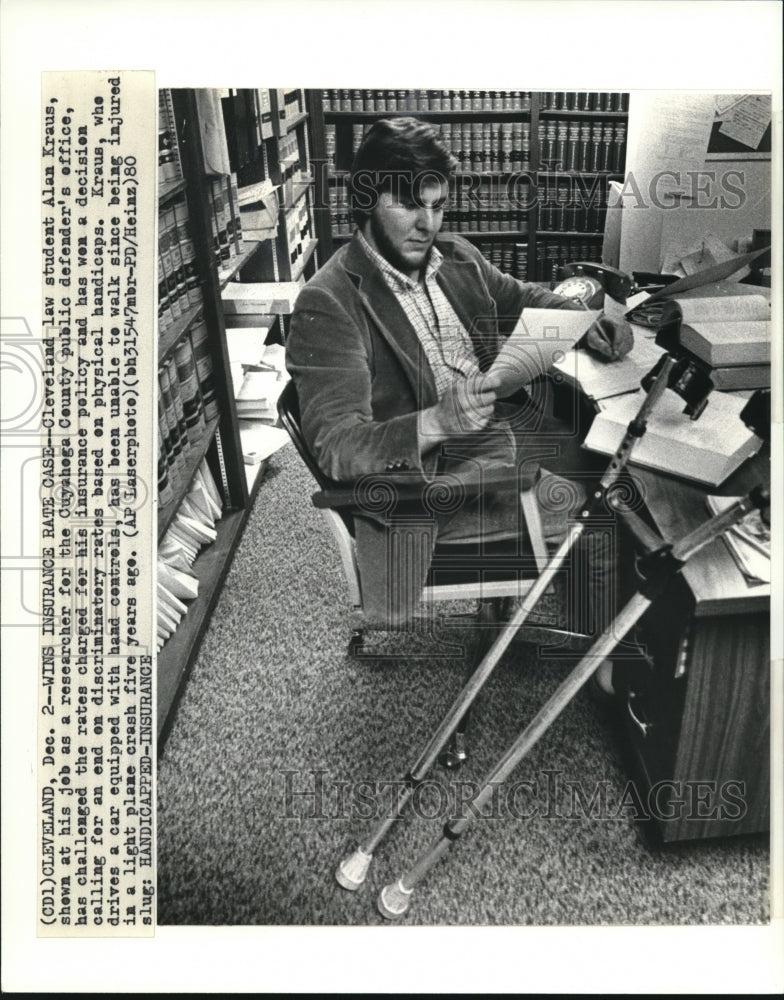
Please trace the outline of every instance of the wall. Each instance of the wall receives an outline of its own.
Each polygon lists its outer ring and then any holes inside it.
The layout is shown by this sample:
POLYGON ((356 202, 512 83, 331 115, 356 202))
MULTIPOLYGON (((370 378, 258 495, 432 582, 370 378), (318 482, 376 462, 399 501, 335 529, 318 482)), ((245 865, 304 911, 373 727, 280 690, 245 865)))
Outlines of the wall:
POLYGON ((631 92, 627 157, 627 172, 622 192, 619 267, 625 271, 666 269, 667 263, 694 247, 707 232, 717 235, 733 249, 735 239, 751 236, 753 228, 771 228, 771 160, 708 158, 706 151, 714 112, 715 94, 644 92, 631 92))

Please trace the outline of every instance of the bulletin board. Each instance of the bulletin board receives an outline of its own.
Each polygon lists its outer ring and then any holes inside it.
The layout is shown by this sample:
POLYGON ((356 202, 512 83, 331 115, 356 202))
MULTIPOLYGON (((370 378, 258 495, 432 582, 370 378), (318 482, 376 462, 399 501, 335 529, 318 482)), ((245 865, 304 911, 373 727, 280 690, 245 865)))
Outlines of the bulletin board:
POLYGON ((710 134, 706 158, 710 160, 743 159, 754 159, 769 160, 771 156, 771 115, 772 101, 770 95, 749 94, 717 95, 715 113, 710 134))

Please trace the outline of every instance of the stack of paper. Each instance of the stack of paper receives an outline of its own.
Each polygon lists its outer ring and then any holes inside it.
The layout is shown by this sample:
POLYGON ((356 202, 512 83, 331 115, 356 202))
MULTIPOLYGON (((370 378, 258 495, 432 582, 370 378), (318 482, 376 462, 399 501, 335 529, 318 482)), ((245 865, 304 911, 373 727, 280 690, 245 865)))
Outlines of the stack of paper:
MULTIPOLYGON (((770 584, 771 578, 770 541, 770 530, 763 522, 759 511, 752 511, 743 521, 728 530, 722 537, 739 569, 750 585, 770 584)), ((706 500, 708 508, 713 515, 723 512, 740 498, 736 497, 708 496, 706 500)))
POLYGON ((183 499, 172 523, 161 541, 158 550, 157 611, 157 644, 159 650, 175 630, 188 609, 186 602, 197 598, 199 589, 198 579, 192 568, 201 548, 217 539, 216 524, 222 513, 222 500, 205 459, 194 476, 187 496, 183 499))
POLYGON ((275 369, 247 369, 239 390, 236 394, 235 401, 238 418, 264 420, 273 423, 277 420, 277 401, 286 383, 275 369))
POLYGON ((265 239, 275 236, 277 232, 279 204, 276 190, 271 181, 267 180, 241 188, 238 192, 239 207, 243 234, 246 239, 265 239))

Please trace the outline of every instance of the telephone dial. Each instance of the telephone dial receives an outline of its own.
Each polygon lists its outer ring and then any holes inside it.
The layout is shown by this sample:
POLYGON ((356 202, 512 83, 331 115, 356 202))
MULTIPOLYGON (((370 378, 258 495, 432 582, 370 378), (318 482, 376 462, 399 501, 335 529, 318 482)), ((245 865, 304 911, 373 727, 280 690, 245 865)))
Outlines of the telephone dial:
POLYGON ((556 283, 552 290, 563 296, 580 300, 588 309, 603 308, 605 291, 612 298, 624 304, 632 290, 633 282, 629 276, 614 268, 590 262, 577 262, 560 267, 556 273, 556 283))

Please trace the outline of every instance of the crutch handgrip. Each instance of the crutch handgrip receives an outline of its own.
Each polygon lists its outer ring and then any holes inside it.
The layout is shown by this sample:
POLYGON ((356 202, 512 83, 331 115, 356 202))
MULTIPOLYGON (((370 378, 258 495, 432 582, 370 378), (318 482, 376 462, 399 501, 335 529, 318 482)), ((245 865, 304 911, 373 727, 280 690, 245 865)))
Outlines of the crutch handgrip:
POLYGON ((341 862, 336 872, 336 879, 343 888, 354 891, 360 888, 366 877, 373 855, 363 851, 359 846, 356 851, 341 862))

